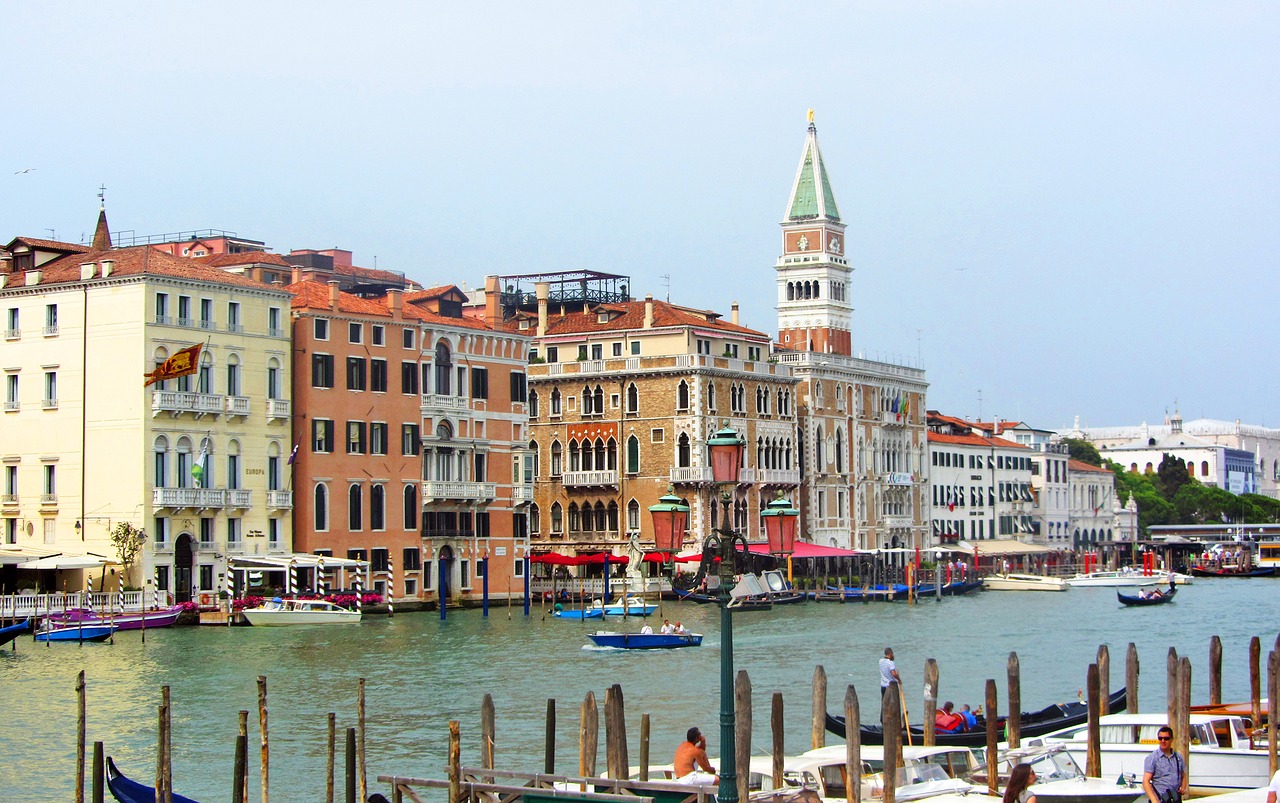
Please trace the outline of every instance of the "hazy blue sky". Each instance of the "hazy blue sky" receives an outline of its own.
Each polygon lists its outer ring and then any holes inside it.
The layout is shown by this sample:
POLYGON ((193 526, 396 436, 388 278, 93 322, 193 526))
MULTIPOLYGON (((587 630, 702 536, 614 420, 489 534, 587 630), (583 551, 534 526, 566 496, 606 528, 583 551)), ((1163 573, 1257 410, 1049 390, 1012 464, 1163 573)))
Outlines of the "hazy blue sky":
POLYGON ((725 311, 737 299, 746 325, 776 332, 774 262, 781 246, 779 228, 811 106, 848 235, 856 352, 926 367, 932 407, 958 415, 1024 419, 1042 427, 1157 422, 1176 402, 1187 419, 1204 416, 1280 426, 1275 359, 1280 162, 1280 4, 1273 2, 601 3, 236 3, 6 3, 0 9, 5 35, 0 168, 0 241, 22 234, 78 241, 92 231, 100 182, 114 229, 150 233, 217 227, 267 242, 272 249, 343 247, 362 265, 401 270, 424 284, 480 282, 484 275, 588 267, 630 275, 636 296, 669 294, 675 302, 725 311))

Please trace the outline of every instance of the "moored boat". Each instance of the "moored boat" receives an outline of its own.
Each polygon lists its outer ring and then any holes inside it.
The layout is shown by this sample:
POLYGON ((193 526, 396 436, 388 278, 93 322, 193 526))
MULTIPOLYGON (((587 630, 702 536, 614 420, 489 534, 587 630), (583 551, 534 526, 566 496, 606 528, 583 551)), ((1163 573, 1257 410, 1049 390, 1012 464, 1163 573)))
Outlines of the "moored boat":
MULTIPOLYGON (((1020 719, 1020 733, 1023 738, 1043 735, 1064 728, 1085 723, 1087 719, 1087 704, 1081 700, 1051 705, 1038 711, 1022 712, 1020 719)), ((935 740, 938 745, 961 746, 981 746, 986 744, 985 722, 983 717, 978 716, 978 726, 970 730, 952 733, 935 731, 935 740)), ((863 724, 860 729, 862 744, 883 744, 884 736, 880 724, 863 724)), ((846 738, 845 718, 827 713, 826 718, 826 730, 842 738, 846 738)), ((1121 689, 1110 694, 1107 709, 1109 713, 1124 710, 1127 699, 1126 691, 1121 689)), ((912 742, 922 742, 924 732, 921 725, 915 723, 911 726, 912 742)), ((999 728, 1004 729, 1005 717, 999 717, 999 728)))
MULTIPOLYGON (((114 798, 120 803, 153 803, 157 798, 155 788, 144 785, 129 778, 119 771, 111 757, 107 757, 105 770, 107 786, 114 798)), ((173 803, 197 803, 192 799, 173 792, 172 797, 173 803)))
POLYGON ((697 646, 701 646, 703 635, 696 633, 671 634, 657 633, 628 633, 602 631, 588 634, 588 636, 596 646, 620 649, 670 649, 697 646))
POLYGON ((62 626, 44 626, 35 633, 35 641, 84 641, 99 642, 104 641, 111 637, 117 628, 112 625, 102 624, 77 624, 62 626))
POLYGON ((1105 571, 1099 572, 1079 573, 1072 577, 1066 578, 1066 582, 1073 587, 1136 587, 1163 584, 1168 584, 1168 579, 1164 573, 1153 575, 1145 575, 1140 572, 1120 571, 1105 571))
POLYGON ((657 605, 647 603, 642 597, 632 596, 604 605, 600 599, 595 600, 592 607, 601 611, 606 616, 637 616, 646 617, 657 611, 657 605))
POLYGON ((358 624, 361 620, 361 611, 345 609, 327 600, 311 599, 282 599, 277 597, 257 608, 247 608, 242 611, 243 616, 253 626, 276 626, 322 624, 358 624))
POLYGON ((1134 607, 1157 605, 1172 602, 1177 592, 1177 587, 1171 583, 1167 590, 1154 589, 1150 591, 1144 590, 1135 595, 1124 595, 1118 588, 1116 592, 1118 600, 1122 605, 1134 607))
POLYGON ((983 578, 983 586, 988 590, 1056 591, 1067 591, 1071 588, 1066 579, 1059 577, 1024 574, 996 574, 983 578))
POLYGON ((20 635, 29 631, 31 626, 31 621, 29 618, 15 624, 0 628, 0 645, 4 645, 18 637, 20 635))
POLYGON ((605 612, 600 608, 587 608, 585 609, 559 609, 554 611, 554 617, 569 620, 577 620, 603 618, 605 612))
MULTIPOLYGON (((1005 788, 1014 767, 1020 764, 1030 764, 1037 777, 1033 789, 1037 803, 1139 803, 1146 800, 1140 777, 1122 776, 1113 781, 1109 778, 1088 778, 1061 744, 1009 749, 999 751, 997 769, 999 790, 1005 788)), ((981 788, 988 787, 987 768, 985 764, 965 776, 966 780, 981 788)))
POLYGON ((113 615, 101 613, 88 608, 77 608, 51 614, 46 619, 68 626, 81 622, 97 624, 114 624, 117 630, 128 630, 143 629, 144 625, 148 629, 171 626, 176 622, 182 611, 181 605, 152 611, 124 613, 113 615))
POLYGON ((1218 566, 1211 564, 1197 564, 1191 568, 1192 575, 1196 577, 1231 578, 1269 577, 1276 575, 1276 567, 1264 567, 1256 566, 1241 568, 1230 566, 1218 566))

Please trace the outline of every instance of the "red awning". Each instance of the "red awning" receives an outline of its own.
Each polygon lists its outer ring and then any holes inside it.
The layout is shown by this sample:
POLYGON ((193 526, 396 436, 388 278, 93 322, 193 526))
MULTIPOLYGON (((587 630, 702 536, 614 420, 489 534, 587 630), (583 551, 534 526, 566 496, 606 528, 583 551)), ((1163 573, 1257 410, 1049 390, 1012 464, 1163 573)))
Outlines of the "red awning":
MULTIPOLYGON (((820 545, 796 540, 794 544, 793 558, 802 558, 849 557, 863 555, 868 553, 820 545)), ((768 543, 755 543, 750 545, 750 551, 754 554, 769 555, 768 543)))
MULTIPOLYGON (((607 554, 609 564, 625 565, 629 563, 629 557, 625 555, 614 555, 602 552, 572 556, 552 552, 532 555, 530 559, 531 563, 537 563, 567 566, 590 565, 603 565, 607 554)), ((644 555, 643 562, 662 563, 666 561, 668 553, 660 552, 649 552, 644 555)), ((700 553, 693 553, 687 556, 676 556, 673 561, 682 563, 695 562, 700 559, 700 553)))

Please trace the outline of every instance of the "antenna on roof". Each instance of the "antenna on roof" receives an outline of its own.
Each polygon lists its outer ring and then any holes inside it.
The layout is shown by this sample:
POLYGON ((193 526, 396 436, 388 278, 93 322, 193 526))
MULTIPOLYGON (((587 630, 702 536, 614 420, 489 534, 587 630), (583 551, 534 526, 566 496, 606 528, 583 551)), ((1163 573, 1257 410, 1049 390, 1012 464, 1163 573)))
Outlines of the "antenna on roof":
POLYGON ((670 274, 661 274, 660 277, 663 281, 664 286, 668 289, 665 295, 665 299, 667 303, 670 303, 670 274))
POLYGON ((50 239, 55 241, 57 240, 56 235, 56 231, 51 228, 44 229, 50 233, 50 239))

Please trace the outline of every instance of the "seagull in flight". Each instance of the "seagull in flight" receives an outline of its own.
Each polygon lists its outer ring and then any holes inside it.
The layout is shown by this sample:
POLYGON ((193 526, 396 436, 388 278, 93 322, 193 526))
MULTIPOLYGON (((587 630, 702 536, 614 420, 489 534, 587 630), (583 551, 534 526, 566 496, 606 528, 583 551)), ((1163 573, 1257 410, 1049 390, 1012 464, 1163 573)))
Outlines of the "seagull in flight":
POLYGON ((36 168, 28 168, 15 171, 15 175, 28 173, 34 171, 36 168))

